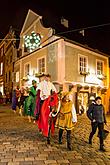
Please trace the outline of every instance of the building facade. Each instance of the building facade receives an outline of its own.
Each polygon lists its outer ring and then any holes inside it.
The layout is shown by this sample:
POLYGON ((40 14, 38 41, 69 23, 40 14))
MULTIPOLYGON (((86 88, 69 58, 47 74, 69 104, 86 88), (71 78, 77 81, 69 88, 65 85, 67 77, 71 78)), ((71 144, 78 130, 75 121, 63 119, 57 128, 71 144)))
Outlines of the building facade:
POLYGON ((0 44, 0 92, 2 96, 4 92, 3 88, 4 82, 3 72, 4 68, 3 64, 4 62, 4 43, 3 40, 0 44))
POLYGON ((5 37, 0 44, 0 92, 3 93, 1 94, 6 96, 6 97, 11 99, 11 96, 13 87, 14 75, 13 76, 14 72, 14 63, 17 51, 16 52, 16 47, 15 42, 16 44, 15 34, 12 28, 11 27, 8 33, 5 37))
POLYGON ((9 94, 11 98, 13 86, 14 76, 14 63, 17 51, 16 50, 16 40, 15 33, 11 27, 9 31, 9 32, 6 36, 4 40, 5 42, 4 52, 5 56, 4 65, 4 92, 9 98, 9 94))
POLYGON ((14 86, 18 85, 23 86, 30 86, 32 79, 36 79, 35 74, 42 72, 51 74, 52 78, 52 81, 55 85, 58 91, 61 90, 70 90, 70 88, 74 86, 73 90, 74 92, 72 96, 76 109, 79 114, 79 108, 82 103, 83 106, 86 113, 88 105, 94 100, 95 96, 100 95, 102 96, 106 111, 107 110, 106 99, 107 95, 106 93, 109 86, 109 65, 108 56, 99 52, 97 52, 90 48, 75 42, 60 37, 53 34, 53 29, 49 28, 44 28, 42 24, 42 17, 33 12, 34 11, 29 10, 20 35, 20 44, 18 54, 16 57, 16 61, 14 67, 14 86))

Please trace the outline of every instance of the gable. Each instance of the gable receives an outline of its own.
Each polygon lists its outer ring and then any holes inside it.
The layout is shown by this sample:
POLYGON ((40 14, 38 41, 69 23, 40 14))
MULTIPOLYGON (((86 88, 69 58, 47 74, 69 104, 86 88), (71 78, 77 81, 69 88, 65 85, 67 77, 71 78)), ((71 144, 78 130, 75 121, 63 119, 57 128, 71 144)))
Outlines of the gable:
POLYGON ((22 34, 32 25, 35 20, 40 19, 43 17, 36 14, 36 13, 29 9, 28 13, 25 20, 23 27, 21 31, 21 35, 22 34))

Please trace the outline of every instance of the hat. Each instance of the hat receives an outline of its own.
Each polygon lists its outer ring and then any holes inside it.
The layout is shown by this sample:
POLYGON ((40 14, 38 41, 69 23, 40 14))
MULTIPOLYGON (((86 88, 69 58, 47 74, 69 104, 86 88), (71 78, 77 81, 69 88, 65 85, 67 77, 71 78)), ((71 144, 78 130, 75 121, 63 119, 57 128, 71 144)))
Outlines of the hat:
POLYGON ((36 73, 36 77, 40 78, 41 77, 45 76, 45 74, 43 73, 36 73))
POLYGON ((51 77, 51 75, 49 74, 45 74, 46 77, 51 77))
POLYGON ((32 80, 32 84, 33 86, 36 82, 36 80, 32 80))
POLYGON ((62 92, 62 98, 63 98, 68 95, 69 95, 70 92, 66 91, 64 92, 62 92))

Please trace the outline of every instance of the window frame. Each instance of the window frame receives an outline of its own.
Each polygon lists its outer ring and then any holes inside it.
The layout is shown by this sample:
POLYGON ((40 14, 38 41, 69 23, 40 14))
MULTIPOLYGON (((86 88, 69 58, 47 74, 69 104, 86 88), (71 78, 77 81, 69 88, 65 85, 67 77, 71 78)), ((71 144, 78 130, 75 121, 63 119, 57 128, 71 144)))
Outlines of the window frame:
POLYGON ((86 72, 88 72, 88 56, 82 55, 83 54, 78 54, 78 70, 79 74, 84 71, 80 71, 80 57, 85 58, 86 58, 86 72))
POLYGON ((46 56, 41 56, 43 57, 37 58, 37 63, 38 73, 46 73, 46 56), (45 67, 44 65, 45 71, 44 72, 40 72, 39 67, 39 60, 43 59, 44 57, 45 62, 44 60, 45 65, 45 67))
POLYGON ((104 74, 104 61, 99 59, 96 59, 96 75, 99 75, 104 74), (102 63, 102 72, 103 73, 99 74, 98 73, 97 70, 98 72, 97 67, 98 66, 97 63, 100 62, 102 63))
POLYGON ((30 64, 28 65, 30 66, 29 73, 30 76, 31 72, 31 62, 28 62, 24 64, 24 76, 26 76, 29 74, 25 74, 26 70, 25 72, 26 65, 30 64))

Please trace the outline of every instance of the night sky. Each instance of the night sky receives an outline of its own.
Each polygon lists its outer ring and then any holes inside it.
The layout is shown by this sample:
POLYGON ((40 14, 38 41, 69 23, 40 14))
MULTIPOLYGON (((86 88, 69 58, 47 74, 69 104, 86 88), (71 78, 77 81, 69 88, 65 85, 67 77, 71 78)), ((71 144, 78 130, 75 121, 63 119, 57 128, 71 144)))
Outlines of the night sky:
MULTIPOLYGON (((0 38, 2 38, 6 35, 8 31, 10 26, 14 26, 13 27, 17 32, 19 34, 23 25, 26 16, 29 8, 38 14, 43 16, 43 22, 45 27, 50 27, 50 26, 56 29, 56 33, 60 33, 65 31, 70 30, 88 27, 98 25, 109 23, 110 23, 110 7, 106 0, 104 1, 99 1, 97 0, 97 2, 91 1, 91 2, 88 0, 88 2, 80 0, 75 1, 71 0, 61 0, 63 1, 57 0, 20 0, 5 0, 0 3, 0 38), (69 27, 68 29, 64 27, 60 24, 60 20, 62 16, 67 19, 68 19, 69 23, 69 27)), ((80 31, 70 33, 62 34, 62 35, 67 37, 80 43, 87 45, 92 48, 97 49, 101 51, 110 55, 110 25, 106 26, 100 27, 97 27, 85 30, 85 34, 84 38, 79 32, 80 31)))

